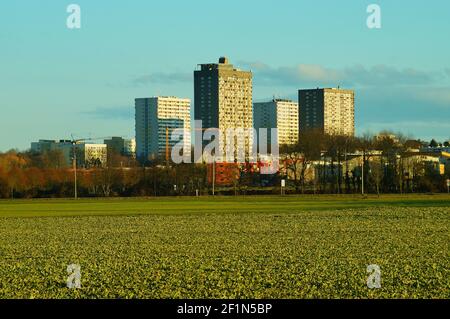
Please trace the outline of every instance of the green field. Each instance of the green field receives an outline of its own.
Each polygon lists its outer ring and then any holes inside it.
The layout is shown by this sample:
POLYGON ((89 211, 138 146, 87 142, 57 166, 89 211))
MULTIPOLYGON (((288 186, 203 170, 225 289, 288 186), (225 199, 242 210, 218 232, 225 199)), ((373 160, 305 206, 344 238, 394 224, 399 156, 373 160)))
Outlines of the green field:
POLYGON ((363 198, 359 196, 287 196, 172 198, 61 200, 0 201, 0 298, 450 298, 450 196, 443 195, 401 196, 363 198), (68 264, 79 264, 81 268, 81 289, 66 288, 67 268, 68 264), (381 289, 369 289, 366 283, 368 275, 366 269, 372 263, 381 267, 381 289))

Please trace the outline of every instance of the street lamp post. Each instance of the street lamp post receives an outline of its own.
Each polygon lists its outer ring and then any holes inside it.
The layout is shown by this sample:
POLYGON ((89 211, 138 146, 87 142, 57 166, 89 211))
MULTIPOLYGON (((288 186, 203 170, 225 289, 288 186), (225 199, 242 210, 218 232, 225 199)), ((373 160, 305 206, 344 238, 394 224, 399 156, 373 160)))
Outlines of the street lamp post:
POLYGON ((361 182, 361 190, 363 197, 365 193, 364 188, 364 151, 362 154, 362 165, 361 182))
POLYGON ((110 137, 106 137, 90 138, 78 139, 74 139, 74 135, 73 134, 71 135, 72 139, 71 141, 72 145, 72 149, 73 155, 72 157, 73 161, 72 166, 73 164, 74 176, 74 199, 78 199, 77 174, 77 144, 80 143, 88 141, 92 141, 102 139, 112 138, 110 137))
POLYGON ((75 200, 78 198, 77 183, 77 165, 76 148, 76 142, 73 142, 73 161, 74 179, 74 198, 75 200))
POLYGON ((215 186, 216 170, 216 162, 215 155, 213 155, 213 161, 212 168, 213 166, 212 179, 212 195, 215 196, 215 186))

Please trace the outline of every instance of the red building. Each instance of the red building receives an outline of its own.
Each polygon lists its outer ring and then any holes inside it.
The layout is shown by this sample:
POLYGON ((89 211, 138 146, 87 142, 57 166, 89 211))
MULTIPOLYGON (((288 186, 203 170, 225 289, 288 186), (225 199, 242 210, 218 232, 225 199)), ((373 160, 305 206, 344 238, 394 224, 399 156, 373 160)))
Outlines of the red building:
MULTIPOLYGON (((234 185, 234 183, 238 181, 240 176, 240 168, 241 164, 233 163, 215 163, 215 184, 219 186, 230 186, 234 185)), ((212 185, 213 179, 213 173, 214 169, 213 164, 208 164, 207 169, 208 183, 212 185)))

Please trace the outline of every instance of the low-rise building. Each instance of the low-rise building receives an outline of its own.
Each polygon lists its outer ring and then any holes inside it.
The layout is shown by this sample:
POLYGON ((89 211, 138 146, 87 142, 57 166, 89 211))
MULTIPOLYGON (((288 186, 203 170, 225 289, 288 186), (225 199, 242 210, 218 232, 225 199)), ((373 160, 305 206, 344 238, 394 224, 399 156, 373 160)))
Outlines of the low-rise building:
POLYGON ((32 142, 31 145, 31 151, 37 153, 42 153, 47 152, 51 150, 53 145, 59 142, 55 140, 40 140, 37 142, 32 142))
POLYGON ((107 161, 107 144, 80 143, 74 144, 69 140, 41 140, 38 142, 31 143, 31 150, 38 153, 44 153, 50 151, 59 151, 62 153, 66 167, 70 167, 73 165, 74 153, 74 149, 76 152, 77 167, 81 168, 102 167, 106 165, 107 161))
POLYGON ((111 154, 115 153, 124 156, 135 158, 136 148, 136 143, 135 139, 125 139, 121 137, 112 137, 112 138, 104 140, 104 144, 106 144, 107 145, 108 153, 111 154))

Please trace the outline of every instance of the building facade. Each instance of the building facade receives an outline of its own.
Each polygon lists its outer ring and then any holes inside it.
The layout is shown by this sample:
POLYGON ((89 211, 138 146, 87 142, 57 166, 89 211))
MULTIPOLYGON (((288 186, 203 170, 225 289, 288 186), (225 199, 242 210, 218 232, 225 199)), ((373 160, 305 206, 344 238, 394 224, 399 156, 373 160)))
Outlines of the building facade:
POLYGON ((40 140, 37 142, 32 142, 31 145, 31 151, 37 153, 44 153, 52 150, 55 144, 56 144, 60 141, 54 140, 40 140))
POLYGON ((254 126, 256 130, 267 128, 267 144, 270 145, 271 141, 271 128, 278 128, 278 145, 292 145, 298 143, 299 131, 299 124, 298 120, 299 118, 298 103, 289 100, 277 99, 273 99, 271 102, 254 103, 253 112, 254 126))
POLYGON ((121 137, 112 137, 112 138, 104 140, 104 144, 106 144, 108 149, 108 153, 110 154, 114 153, 133 158, 135 157, 136 149, 136 144, 135 139, 125 139, 121 137))
POLYGON ((134 158, 136 157, 136 142, 135 138, 131 138, 133 139, 125 139, 124 142, 124 155, 129 157, 134 158))
POLYGON ((327 88, 321 89, 317 89, 299 90, 299 123, 300 133, 309 130, 316 129, 321 131, 326 134, 331 135, 354 136, 355 132, 354 117, 354 91, 350 90, 345 90, 338 88, 327 88))
MULTIPOLYGON (((246 154, 247 156, 253 141, 253 134, 250 132, 253 127, 252 102, 252 73, 248 71, 243 71, 235 68, 229 63, 227 58, 221 57, 218 64, 203 64, 199 65, 199 69, 194 72, 194 80, 195 112, 194 116, 195 120, 201 120, 203 129, 213 128, 218 129, 219 137, 219 147, 224 157, 227 152, 226 147, 227 143, 233 143, 237 146, 237 141, 227 141, 227 129, 243 129, 246 135, 244 139, 246 154)), ((232 156, 236 156, 238 149, 234 146, 232 156)), ((196 130, 196 134, 202 133, 196 130)), ((209 143, 204 141, 204 145, 209 143)))
POLYGON ((103 167, 107 165, 107 144, 97 144, 85 143, 76 145, 77 157, 77 163, 78 167, 90 168, 95 167, 103 167))
POLYGON ((173 97, 154 97, 150 98, 140 98, 135 100, 135 104, 136 154, 138 159, 142 161, 152 160, 161 157, 165 157, 167 148, 171 149, 176 144, 180 142, 171 140, 172 132, 176 129, 184 129, 183 144, 183 152, 186 153, 190 152, 191 144, 191 124, 190 115, 191 103, 189 99, 173 97))
POLYGON ((107 145, 105 144, 82 143, 74 144, 69 140, 41 140, 38 142, 31 143, 31 150, 38 153, 43 153, 51 151, 60 151, 64 159, 64 167, 73 167, 74 151, 76 151, 77 167, 81 168, 104 167, 107 163, 107 145))

